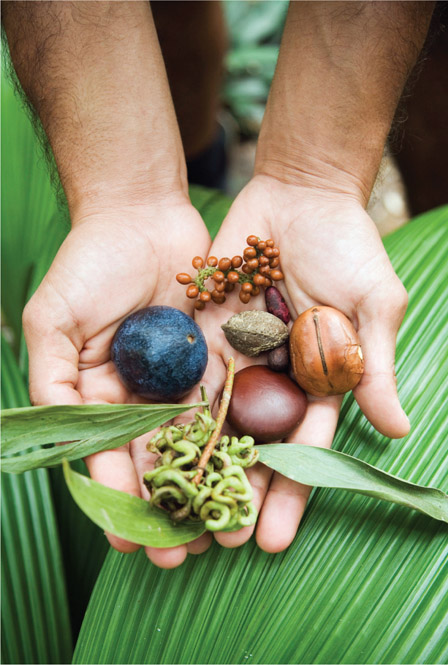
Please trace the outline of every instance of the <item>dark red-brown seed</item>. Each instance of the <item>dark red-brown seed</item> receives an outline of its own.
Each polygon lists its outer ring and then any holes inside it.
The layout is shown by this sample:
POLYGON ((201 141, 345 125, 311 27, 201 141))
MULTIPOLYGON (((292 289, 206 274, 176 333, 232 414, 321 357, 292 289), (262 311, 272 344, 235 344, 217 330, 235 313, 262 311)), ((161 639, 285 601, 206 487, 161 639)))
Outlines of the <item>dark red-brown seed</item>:
POLYGON ((193 258, 192 262, 192 266, 197 269, 199 269, 203 267, 204 263, 202 258, 198 256, 197 256, 193 258))
POLYGON ((235 287, 235 283, 233 283, 226 281, 225 284, 225 292, 228 293, 232 292, 233 291, 235 287))
POLYGON ((230 269, 231 265, 231 259, 227 257, 224 257, 220 259, 218 263, 218 267, 220 271, 226 271, 230 269))
POLYGON ((239 268, 242 264, 243 260, 241 256, 237 255, 232 258, 231 263, 233 268, 239 268))
POLYGON ((291 318, 289 309, 285 300, 279 290, 276 287, 272 286, 265 290, 265 296, 266 308, 269 313, 274 315, 287 324, 291 318))
POLYGON ((198 296, 199 291, 198 287, 194 284, 191 284, 191 285, 187 287, 186 294, 188 298, 196 298, 197 294, 198 296))
POLYGON ((279 372, 286 372, 289 367, 289 345, 290 344, 286 343, 268 352, 267 357, 267 361, 268 367, 274 371, 279 372))
POLYGON ((200 300, 197 300, 194 306, 196 310, 203 310, 205 307, 205 302, 200 300))
POLYGON ((191 283, 192 279, 190 275, 186 273, 180 273, 176 275, 176 280, 181 284, 186 285, 191 283))
POLYGON ((247 237, 246 241, 248 245, 253 246, 257 245, 258 241, 259 243, 259 239, 258 237, 254 235, 251 235, 247 237))
POLYGON ((252 365, 241 370, 235 374, 232 396, 227 416, 228 423, 239 433, 254 436, 256 443, 266 443, 284 439, 304 417, 307 406, 307 400, 304 392, 285 374, 277 373, 262 365, 252 365))
POLYGON ((216 267, 218 263, 218 259, 216 257, 212 256, 210 256, 207 260, 207 265, 211 267, 216 267))

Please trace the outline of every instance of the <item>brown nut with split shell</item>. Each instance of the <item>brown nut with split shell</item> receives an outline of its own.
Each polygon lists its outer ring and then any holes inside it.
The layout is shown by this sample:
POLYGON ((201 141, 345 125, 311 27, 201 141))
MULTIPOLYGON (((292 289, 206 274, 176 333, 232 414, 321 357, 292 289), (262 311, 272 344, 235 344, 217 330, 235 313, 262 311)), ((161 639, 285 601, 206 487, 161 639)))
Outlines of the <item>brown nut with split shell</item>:
POLYGON ((342 394, 352 390, 359 382, 362 376, 364 367, 362 352, 358 336, 350 320, 340 311, 328 306, 315 306, 305 311, 296 319, 290 333, 290 355, 293 371, 298 384, 306 391, 315 396, 322 396, 342 394))

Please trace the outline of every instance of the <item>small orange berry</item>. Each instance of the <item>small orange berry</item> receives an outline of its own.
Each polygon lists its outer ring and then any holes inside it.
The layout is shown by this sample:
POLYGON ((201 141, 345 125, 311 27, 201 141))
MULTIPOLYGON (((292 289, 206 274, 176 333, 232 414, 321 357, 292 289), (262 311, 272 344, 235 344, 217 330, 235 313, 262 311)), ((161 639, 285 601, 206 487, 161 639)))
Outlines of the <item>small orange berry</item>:
POLYGON ((225 292, 228 293, 229 293, 233 291, 235 287, 235 283, 232 283, 227 281, 225 284, 225 292))
POLYGON ((196 310, 203 310, 205 307, 205 302, 201 300, 196 300, 195 304, 194 306, 196 310))
POLYGON ((262 275, 258 273, 253 277, 253 281, 256 286, 264 286, 265 284, 265 277, 262 275))
POLYGON ((266 245, 267 246, 265 241, 260 241, 256 246, 258 250, 262 251, 266 249, 266 245))
POLYGON ((253 289, 253 287, 252 283, 248 282, 244 282, 241 286, 241 291, 245 292, 246 293, 251 293, 253 289))
POLYGON ((243 260, 241 256, 236 255, 236 256, 233 257, 231 261, 232 268, 239 268, 241 265, 242 264, 243 260))
POLYGON ((192 262, 192 266, 197 269, 199 269, 203 267, 204 263, 202 258, 198 256, 197 256, 193 258, 192 262))
POLYGON ((216 257, 212 256, 209 256, 207 260, 207 265, 211 267, 216 267, 218 263, 218 259, 216 257))
POLYGON ((188 298, 196 298, 199 292, 197 285, 193 284, 191 284, 191 285, 187 287, 186 294, 188 298))
MULTIPOLYGON (((248 274, 250 274, 254 271, 246 264, 244 264, 241 269, 243 273, 248 274)), ((261 269, 260 270, 261 272, 261 269)))
POLYGON ((186 273, 180 273, 176 275, 176 280, 181 284, 186 285, 191 283, 192 279, 190 275, 186 273))
POLYGON ((239 277, 238 273, 234 271, 230 271, 227 275, 227 281, 230 283, 234 284, 238 282, 239 281, 239 277))
POLYGON ((259 286, 254 286, 251 296, 255 296, 259 295, 260 291, 260 290, 259 286))
POLYGON ((264 251, 264 256, 271 258, 273 256, 273 252, 274 250, 270 247, 266 247, 264 251))
POLYGON ((259 263, 257 258, 252 258, 254 259, 250 259, 247 261, 247 265, 253 270, 256 270, 258 267, 259 263))
POLYGON ((255 248, 253 247, 249 247, 245 249, 243 253, 243 256, 246 261, 257 256, 257 252, 255 248))
POLYGON ((200 293, 199 297, 201 301, 205 303, 210 301, 211 299, 211 295, 209 291, 204 291, 200 293))
POLYGON ((212 277, 215 282, 220 283, 218 282, 222 282, 225 280, 225 276, 223 272, 219 270, 217 270, 213 275, 212 277))
POLYGON ((248 245, 253 246, 257 245, 258 241, 259 243, 259 239, 258 237, 254 235, 251 235, 247 237, 246 241, 248 245))
POLYGON ((250 300, 251 296, 250 293, 247 293, 241 290, 239 294, 239 300, 245 304, 247 304, 250 300))
POLYGON ((274 241, 272 239, 268 239, 267 241, 266 239, 266 246, 269 247, 274 247, 274 241))
POLYGON ((260 266, 269 264, 269 259, 263 255, 259 257, 258 261, 260 266))
POLYGON ((280 262, 280 260, 278 257, 274 257, 270 259, 269 260, 269 265, 271 268, 275 268, 279 266, 280 262))
POLYGON ((215 284, 215 290, 220 293, 223 293, 225 290, 225 283, 224 281, 215 284))
POLYGON ((279 281, 284 279, 284 276, 282 272, 278 269, 273 269, 271 270, 270 271, 270 278, 275 281, 279 281))
POLYGON ((218 263, 218 267, 220 271, 226 271, 230 269, 232 264, 231 263, 231 259, 227 257, 224 257, 220 259, 218 263))
POLYGON ((213 290, 211 294, 211 297, 213 301, 217 304, 221 304, 225 302, 226 298, 224 294, 219 292, 215 290, 213 290))

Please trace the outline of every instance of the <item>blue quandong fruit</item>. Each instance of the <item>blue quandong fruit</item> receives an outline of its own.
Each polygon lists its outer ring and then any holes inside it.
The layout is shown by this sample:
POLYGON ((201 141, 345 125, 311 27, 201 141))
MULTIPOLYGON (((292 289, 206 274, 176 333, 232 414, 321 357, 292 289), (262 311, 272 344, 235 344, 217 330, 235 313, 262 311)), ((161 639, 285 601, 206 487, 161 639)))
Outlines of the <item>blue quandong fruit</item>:
POLYGON ((125 319, 116 332, 111 346, 111 357, 120 378, 128 389, 148 399, 158 401, 175 401, 189 392, 200 380, 205 372, 208 356, 206 341, 201 330, 191 317, 176 308, 165 306, 151 306, 135 312, 125 319))

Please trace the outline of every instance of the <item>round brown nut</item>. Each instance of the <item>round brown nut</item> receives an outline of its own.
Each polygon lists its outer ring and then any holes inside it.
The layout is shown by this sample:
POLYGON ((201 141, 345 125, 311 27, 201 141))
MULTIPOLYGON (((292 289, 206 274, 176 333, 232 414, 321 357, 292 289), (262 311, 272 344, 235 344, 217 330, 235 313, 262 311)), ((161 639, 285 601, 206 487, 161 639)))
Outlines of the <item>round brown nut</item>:
POLYGON ((275 372, 263 365, 254 365, 243 369, 235 374, 232 396, 230 401, 227 419, 230 425, 241 435, 251 435, 257 443, 267 443, 284 439, 304 417, 307 406, 307 400, 305 394, 287 375, 275 372))
POLYGON ((322 396, 342 394, 352 390, 359 382, 363 373, 363 356, 358 336, 350 320, 340 311, 328 306, 315 306, 305 311, 296 319, 290 333, 290 354, 293 371, 299 385, 306 391, 315 396, 322 396))

